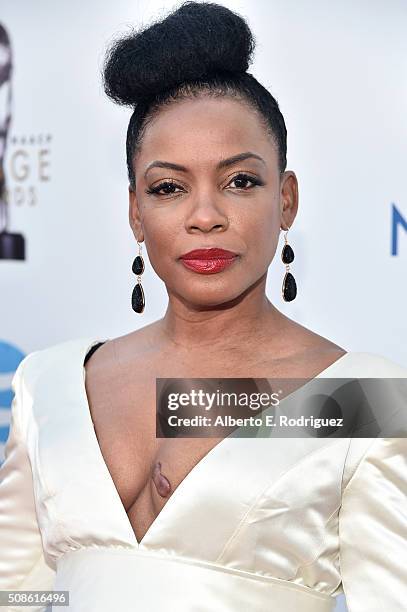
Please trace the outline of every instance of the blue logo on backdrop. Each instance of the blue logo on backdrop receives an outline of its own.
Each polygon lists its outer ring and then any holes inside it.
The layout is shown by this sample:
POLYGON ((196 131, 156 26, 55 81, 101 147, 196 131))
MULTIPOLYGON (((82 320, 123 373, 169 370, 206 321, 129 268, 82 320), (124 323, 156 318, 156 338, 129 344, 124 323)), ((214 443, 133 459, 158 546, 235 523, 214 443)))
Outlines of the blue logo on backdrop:
POLYGON ((407 233, 407 220, 403 217, 401 213, 397 208, 393 202, 392 205, 392 212, 391 235, 391 255, 398 255, 399 245, 398 238, 399 240, 399 234, 398 230, 401 226, 407 233))
POLYGON ((4 460, 4 447, 8 437, 9 432, 10 414, 11 405, 14 395, 10 382, 15 371, 22 360, 25 356, 17 347, 4 341, 0 341, 0 377, 7 377, 7 382, 6 387, 0 382, 0 466, 4 460))

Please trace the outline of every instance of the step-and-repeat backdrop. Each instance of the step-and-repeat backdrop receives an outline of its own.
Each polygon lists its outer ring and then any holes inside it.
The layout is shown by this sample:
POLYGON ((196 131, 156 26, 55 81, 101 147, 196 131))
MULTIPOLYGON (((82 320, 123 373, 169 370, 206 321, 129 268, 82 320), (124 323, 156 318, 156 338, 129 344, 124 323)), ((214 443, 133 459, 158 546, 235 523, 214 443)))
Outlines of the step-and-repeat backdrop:
MULTIPOLYGON (((166 289, 150 267, 145 249, 146 271, 142 277, 147 305, 142 316, 132 312, 130 300, 135 278, 130 266, 138 250, 128 223, 127 180, 125 162, 125 134, 131 110, 114 105, 103 93, 100 74, 106 47, 113 38, 166 13, 175 3, 131 0, 72 2, 2 0, 0 18, 0 231, 7 246, 0 261, 0 464, 8 434, 12 375, 24 354, 79 335, 108 338, 121 335, 164 316, 167 300, 166 289)), ((310 3, 291 0, 236 0, 222 3, 246 16, 258 42, 252 73, 277 97, 288 127, 288 168, 297 172, 301 205, 288 237, 297 257, 291 266, 298 285, 298 297, 288 304, 281 300, 281 284, 285 269, 280 257, 284 236, 269 271, 267 291, 273 303, 290 317, 349 350, 376 352, 407 366, 406 274, 407 256, 407 185, 405 180, 407 153, 407 36, 407 5, 400 0, 327 3, 321 0, 310 3)))

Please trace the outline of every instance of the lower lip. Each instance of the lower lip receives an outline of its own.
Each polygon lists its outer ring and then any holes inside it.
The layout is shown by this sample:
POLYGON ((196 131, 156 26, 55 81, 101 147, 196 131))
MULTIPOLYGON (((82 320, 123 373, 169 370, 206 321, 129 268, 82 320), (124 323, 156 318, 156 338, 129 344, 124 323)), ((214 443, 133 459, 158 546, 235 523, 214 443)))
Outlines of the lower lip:
POLYGON ((204 259, 200 260, 196 259, 181 259, 181 260, 185 267, 199 273, 204 274, 214 274, 222 271, 230 266, 238 258, 235 256, 230 258, 224 259, 204 259))

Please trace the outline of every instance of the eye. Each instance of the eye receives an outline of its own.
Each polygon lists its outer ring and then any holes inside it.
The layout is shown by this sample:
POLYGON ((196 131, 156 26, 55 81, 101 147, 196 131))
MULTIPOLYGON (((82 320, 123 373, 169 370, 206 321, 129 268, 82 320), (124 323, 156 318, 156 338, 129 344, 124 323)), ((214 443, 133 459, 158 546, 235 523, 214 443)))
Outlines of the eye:
POLYGON ((172 181, 164 181, 159 184, 146 190, 146 193, 150 194, 163 195, 171 195, 177 193, 176 188, 183 188, 179 186, 179 185, 172 181), (162 192, 164 193, 159 193, 162 192))
POLYGON ((230 185, 235 182, 236 184, 235 188, 245 191, 251 190, 254 186, 259 186, 265 184, 261 180, 256 177, 244 173, 240 173, 233 178, 228 185, 230 185), (252 183, 252 187, 245 187, 242 185, 248 182, 252 183))

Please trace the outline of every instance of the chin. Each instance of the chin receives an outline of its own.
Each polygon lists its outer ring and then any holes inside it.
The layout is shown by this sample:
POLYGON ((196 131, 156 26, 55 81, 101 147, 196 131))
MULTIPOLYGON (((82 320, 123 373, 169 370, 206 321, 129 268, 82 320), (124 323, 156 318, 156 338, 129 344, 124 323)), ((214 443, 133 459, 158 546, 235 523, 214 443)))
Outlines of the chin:
POLYGON ((221 291, 219 288, 211 290, 210 287, 204 290, 200 289, 192 293, 188 291, 188 295, 183 293, 183 298, 197 308, 202 307, 214 307, 228 304, 229 303, 234 302, 241 296, 244 291, 244 288, 239 291, 234 290, 226 291, 224 287, 221 291))

